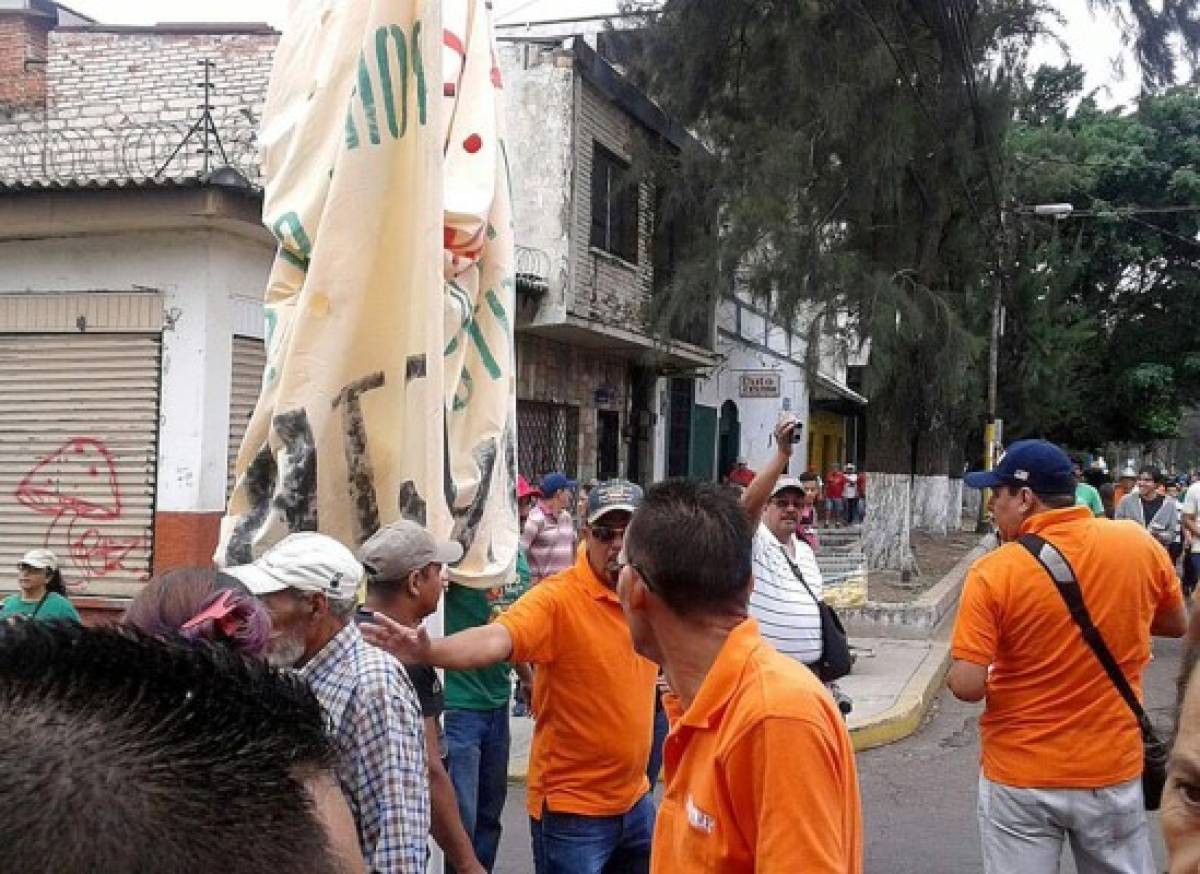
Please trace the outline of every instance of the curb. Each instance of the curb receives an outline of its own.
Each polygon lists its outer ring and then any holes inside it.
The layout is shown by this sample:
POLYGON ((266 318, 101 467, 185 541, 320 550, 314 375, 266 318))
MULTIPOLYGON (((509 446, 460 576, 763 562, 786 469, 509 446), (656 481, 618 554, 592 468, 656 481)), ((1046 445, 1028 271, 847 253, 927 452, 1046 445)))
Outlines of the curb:
MULTIPOLYGON (((848 726, 853 748, 856 753, 893 743, 906 738, 917 730, 940 692, 951 661, 949 644, 931 641, 930 650, 921 664, 909 679, 896 701, 890 708, 858 724, 848 726)), ((524 784, 527 779, 527 761, 524 768, 512 767, 511 762, 507 778, 508 783, 524 784)))
POLYGON ((931 641, 930 651, 908 681, 893 705, 883 712, 849 728, 854 750, 858 752, 889 744, 905 738, 916 731, 940 691, 951 661, 949 644, 931 641))

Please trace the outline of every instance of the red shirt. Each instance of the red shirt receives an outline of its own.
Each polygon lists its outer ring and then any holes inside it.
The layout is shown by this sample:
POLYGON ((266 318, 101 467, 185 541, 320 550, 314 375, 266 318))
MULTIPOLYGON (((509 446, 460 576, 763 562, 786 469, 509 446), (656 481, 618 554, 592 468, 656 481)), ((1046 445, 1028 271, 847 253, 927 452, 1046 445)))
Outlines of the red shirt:
POLYGON ((831 499, 841 499, 843 495, 845 483, 845 476, 839 471, 832 471, 827 476, 825 480, 825 486, 826 496, 831 499))
POLYGON ((752 481, 755 475, 754 471, 747 468, 735 468, 728 474, 728 481, 733 484, 747 487, 752 481))

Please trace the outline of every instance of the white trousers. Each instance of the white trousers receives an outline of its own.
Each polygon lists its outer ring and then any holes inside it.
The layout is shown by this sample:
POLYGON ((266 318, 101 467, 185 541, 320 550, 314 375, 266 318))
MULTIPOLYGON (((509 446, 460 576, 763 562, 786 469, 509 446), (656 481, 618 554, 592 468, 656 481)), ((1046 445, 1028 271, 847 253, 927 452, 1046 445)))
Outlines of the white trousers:
POLYGON ((1069 840, 1079 874, 1154 874, 1154 864, 1140 778, 1100 789, 1035 789, 1011 787, 991 781, 980 775, 978 811, 985 874, 1057 874, 1064 840, 1069 840))

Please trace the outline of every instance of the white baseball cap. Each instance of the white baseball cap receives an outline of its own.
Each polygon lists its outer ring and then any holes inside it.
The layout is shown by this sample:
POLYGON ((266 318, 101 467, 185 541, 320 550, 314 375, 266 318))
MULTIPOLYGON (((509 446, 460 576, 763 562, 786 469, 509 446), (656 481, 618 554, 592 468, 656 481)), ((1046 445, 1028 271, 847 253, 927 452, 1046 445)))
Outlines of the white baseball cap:
POLYGON ((789 475, 783 475, 778 478, 771 492, 771 496, 774 497, 784 490, 793 489, 802 492, 804 491, 804 483, 797 478, 789 475))
POLYGON ((58 561, 56 556, 52 551, 42 548, 27 551, 19 561, 17 565, 26 565, 33 568, 46 570, 52 572, 58 569, 58 561))
POLYGON ((322 593, 333 600, 346 600, 354 598, 364 575, 364 569, 352 552, 344 545, 330 537, 314 532, 298 532, 290 535, 279 542, 252 564, 227 568, 224 572, 238 579, 257 597, 291 588, 303 592, 322 593))

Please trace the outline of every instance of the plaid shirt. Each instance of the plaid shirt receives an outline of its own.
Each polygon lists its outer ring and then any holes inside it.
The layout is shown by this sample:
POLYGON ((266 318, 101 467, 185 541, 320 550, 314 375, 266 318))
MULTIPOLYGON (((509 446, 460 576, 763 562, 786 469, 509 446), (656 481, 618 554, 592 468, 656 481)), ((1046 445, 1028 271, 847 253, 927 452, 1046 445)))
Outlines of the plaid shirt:
POLYGON ((426 870, 430 807, 423 723, 414 689, 400 664, 384 652, 366 643, 352 621, 298 671, 311 687, 326 714, 338 753, 337 774, 355 821, 368 873, 377 874, 421 874, 426 870))

